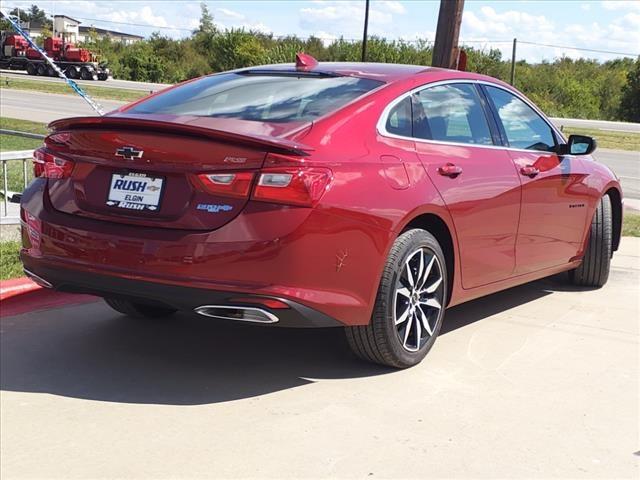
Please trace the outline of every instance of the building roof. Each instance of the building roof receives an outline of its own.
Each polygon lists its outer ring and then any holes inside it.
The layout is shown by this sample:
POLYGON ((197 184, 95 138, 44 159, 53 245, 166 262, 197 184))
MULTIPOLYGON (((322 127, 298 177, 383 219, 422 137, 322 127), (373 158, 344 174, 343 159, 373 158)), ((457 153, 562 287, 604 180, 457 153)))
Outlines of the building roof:
POLYGON ((80 26, 79 29, 80 32, 84 33, 88 32, 92 30, 96 31, 96 33, 104 35, 110 35, 131 38, 142 39, 145 37, 138 35, 132 34, 111 30, 90 26, 80 26))
POLYGON ((54 15, 54 18, 65 18, 69 20, 73 21, 79 24, 82 22, 78 20, 73 18, 66 15, 54 15))
POLYGON ((44 24, 43 22, 35 21, 24 21, 22 22, 21 23, 21 27, 30 30, 40 30, 43 28, 44 24))

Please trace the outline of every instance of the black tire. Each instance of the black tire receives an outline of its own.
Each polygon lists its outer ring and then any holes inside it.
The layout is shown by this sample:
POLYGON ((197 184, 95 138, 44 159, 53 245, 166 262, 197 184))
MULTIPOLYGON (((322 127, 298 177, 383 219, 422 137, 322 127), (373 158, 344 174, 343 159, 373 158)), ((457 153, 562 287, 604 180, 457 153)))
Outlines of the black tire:
POLYGON ((73 79, 78 79, 80 74, 79 69, 75 66, 70 66, 66 69, 65 73, 68 78, 73 79))
POLYGON ((610 262, 612 254, 612 210, 610 197, 606 195, 601 198, 597 207, 591 223, 587 247, 581 265, 575 269, 569 272, 569 279, 571 283, 578 286, 595 287, 601 287, 606 284, 609 276, 610 266, 610 262))
POLYGON ((58 74, 54 68, 50 66, 48 66, 47 69, 47 76, 52 77, 57 77, 58 75, 58 74))
MULTIPOLYGON (((427 354, 432 347, 441 327, 448 293, 447 272, 445 258, 439 243, 429 232, 419 229, 411 229, 399 236, 392 247, 387 260, 380 283, 370 324, 363 326, 346 327, 345 332, 349 345, 356 355, 364 360, 396 368, 406 368, 418 364, 427 354), (437 297, 440 308, 424 307, 432 321, 427 320, 431 333, 427 330, 424 323, 417 320, 421 306, 415 306, 415 317, 409 306, 415 297, 400 295, 398 288, 406 284, 406 270, 416 263, 415 256, 419 250, 425 252, 422 260, 435 258, 431 265, 430 273, 425 273, 421 288, 439 283, 433 297, 437 297), (413 350, 408 350, 406 331, 413 327, 410 334, 417 338, 413 350), (409 312, 408 319, 396 325, 395 319, 400 311, 409 312), (435 266, 440 276, 439 280, 434 280, 435 266), (426 336, 423 343, 420 330, 426 336), (408 309, 403 311, 402 300, 408 309), (406 324, 404 335, 400 329, 406 324)), ((419 284, 418 266, 413 272, 419 284)), ((426 264, 422 272, 427 272, 426 264)))
POLYGON ((146 304, 127 300, 112 298, 104 298, 104 301, 112 308, 118 312, 131 317, 140 318, 160 318, 167 317, 175 313, 177 310, 166 306, 146 304))
POLYGON ((94 73, 91 68, 86 67, 82 67, 80 71, 80 75, 81 79, 86 80, 94 80, 94 73))
POLYGON ((28 63, 26 68, 28 75, 37 75, 37 70, 36 65, 32 63, 28 63))
POLYGON ((43 64, 39 64, 37 67, 37 75, 42 76, 46 76, 47 74, 47 67, 43 64))

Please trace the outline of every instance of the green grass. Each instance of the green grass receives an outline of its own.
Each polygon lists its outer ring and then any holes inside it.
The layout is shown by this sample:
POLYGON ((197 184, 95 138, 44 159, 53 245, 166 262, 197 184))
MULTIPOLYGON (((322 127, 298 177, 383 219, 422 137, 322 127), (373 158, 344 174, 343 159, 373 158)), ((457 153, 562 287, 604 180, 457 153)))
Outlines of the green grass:
POLYGON ((14 241, 0 242, 0 280, 4 280, 21 277, 23 274, 22 264, 19 258, 20 242, 14 241))
POLYGON ((48 134, 46 123, 36 122, 25 120, 14 119, 12 118, 0 117, 0 129, 7 129, 31 133, 44 134, 48 134))
MULTIPOLYGON (((18 160, 19 161, 11 161, 7 162, 8 191, 12 192, 22 192, 24 189, 24 181, 23 162, 18 160)), ((33 178, 33 169, 31 160, 27 158, 27 185, 33 178)), ((0 189, 4 190, 4 186, 0 186, 0 189)), ((1 192, 0 194, 0 198, 4 198, 1 192)))
POLYGON ((640 213, 629 213, 629 211, 625 211, 623 223, 622 235, 625 236, 636 237, 640 237, 640 213))
MULTIPOLYGON (((24 79, 16 79, 0 75, 0 91, 3 89, 14 89, 34 91, 50 93, 77 95, 61 78, 58 82, 39 81, 24 79)), ((84 84, 80 87, 91 96, 98 99, 117 100, 126 102, 130 102, 146 96, 149 92, 99 86, 88 86, 84 84)))
POLYGON ((16 136, 12 135, 8 135, 0 134, 0 151, 8 151, 25 150, 38 148, 43 143, 42 140, 35 139, 16 136))
MULTIPOLYGON (((38 134, 48 134, 46 124, 43 123, 0 117, 0 129, 5 129, 38 134)), ((22 137, 11 135, 6 135, 0 134, 0 151, 8 151, 34 149, 42 144, 42 140, 22 137)))
MULTIPOLYGON (((37 148, 42 144, 42 140, 20 137, 12 135, 0 135, 0 151, 28 150, 37 148)), ((0 128, 33 133, 46 134, 47 130, 46 125, 42 123, 13 119, 2 117, 0 120, 0 128)), ((23 165, 21 161, 7 161, 8 183, 8 190, 14 192, 21 192, 24 187, 23 165)), ((31 181, 33 174, 31 163, 29 160, 27 167, 27 183, 31 181)), ((1 199, 3 194, 0 194, 1 199)))
POLYGON ((640 151, 640 133, 622 132, 593 129, 589 129, 569 127, 564 127, 563 131, 567 137, 572 134, 586 135, 595 138, 597 141, 598 147, 603 148, 625 150, 636 151, 640 151))

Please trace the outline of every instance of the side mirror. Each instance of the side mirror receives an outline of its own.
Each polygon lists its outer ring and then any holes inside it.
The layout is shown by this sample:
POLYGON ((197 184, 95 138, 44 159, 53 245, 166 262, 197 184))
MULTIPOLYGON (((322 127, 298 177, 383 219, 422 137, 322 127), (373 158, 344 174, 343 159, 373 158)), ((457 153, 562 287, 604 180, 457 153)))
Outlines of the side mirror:
POLYGON ((591 137, 582 135, 570 135, 566 145, 560 145, 560 155, 589 155, 596 149, 597 143, 595 139, 591 137))

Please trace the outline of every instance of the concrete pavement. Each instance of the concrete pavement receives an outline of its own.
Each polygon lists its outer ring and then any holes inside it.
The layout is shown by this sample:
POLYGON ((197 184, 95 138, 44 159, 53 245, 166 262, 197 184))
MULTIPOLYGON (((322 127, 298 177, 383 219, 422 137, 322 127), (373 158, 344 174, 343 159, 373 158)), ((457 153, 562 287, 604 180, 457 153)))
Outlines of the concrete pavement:
POLYGON ((0 472, 3 479, 38 478, 430 478, 639 478, 639 357, 640 239, 623 238, 621 250, 614 257, 610 281, 602 290, 577 290, 554 278, 532 283, 449 309, 442 334, 424 363, 406 371, 391 371, 359 362, 350 355, 340 330, 286 330, 237 325, 184 315, 168 321, 142 322, 119 316, 99 302, 1 319, 0 472))

